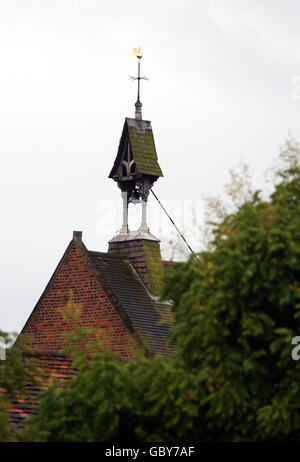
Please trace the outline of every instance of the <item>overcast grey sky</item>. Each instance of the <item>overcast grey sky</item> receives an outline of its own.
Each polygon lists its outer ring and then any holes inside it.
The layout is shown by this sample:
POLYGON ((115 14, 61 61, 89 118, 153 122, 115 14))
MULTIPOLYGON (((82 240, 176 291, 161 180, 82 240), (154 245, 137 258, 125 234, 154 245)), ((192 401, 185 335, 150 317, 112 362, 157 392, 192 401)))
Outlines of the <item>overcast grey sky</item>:
POLYGON ((136 73, 136 61, 131 50, 140 44, 143 48, 142 72, 152 79, 142 85, 143 118, 152 121, 159 161, 165 176, 155 184, 155 191, 163 201, 200 199, 203 194, 220 194, 229 178, 228 170, 242 160, 254 166, 256 185, 261 186, 263 172, 274 160, 289 130, 300 141, 300 94, 297 89, 297 78, 300 74, 300 5, 298 0, 129 0, 0 0, 0 60, 1 252, 0 329, 20 331, 71 239, 73 230, 82 230, 84 243, 91 249, 105 251, 112 233, 103 214, 103 204, 115 203, 121 219, 121 203, 117 186, 107 178, 115 157, 125 116, 133 117, 137 86, 128 80, 128 75, 136 73))

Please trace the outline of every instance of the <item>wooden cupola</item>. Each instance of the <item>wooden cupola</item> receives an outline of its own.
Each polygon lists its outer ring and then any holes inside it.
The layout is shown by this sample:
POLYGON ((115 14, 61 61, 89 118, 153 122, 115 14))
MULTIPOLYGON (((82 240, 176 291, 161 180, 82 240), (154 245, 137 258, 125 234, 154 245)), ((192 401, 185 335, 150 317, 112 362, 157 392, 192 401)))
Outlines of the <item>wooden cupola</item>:
POLYGON ((124 125, 117 155, 112 169, 110 173, 109 177, 115 180, 122 191, 126 191, 128 196, 128 203, 137 200, 142 200, 146 201, 151 187, 156 180, 163 175, 160 167, 158 163, 151 122, 137 119, 126 118, 124 125))

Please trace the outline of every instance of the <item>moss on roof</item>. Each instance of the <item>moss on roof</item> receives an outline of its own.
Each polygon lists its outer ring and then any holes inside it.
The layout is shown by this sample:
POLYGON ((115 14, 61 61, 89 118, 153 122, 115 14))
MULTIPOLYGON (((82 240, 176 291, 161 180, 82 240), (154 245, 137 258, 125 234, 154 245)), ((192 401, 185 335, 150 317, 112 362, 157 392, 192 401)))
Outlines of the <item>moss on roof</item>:
POLYGON ((163 264, 161 257, 159 245, 157 245, 157 242, 145 240, 143 240, 143 245, 145 253, 147 267, 151 286, 151 292, 155 295, 159 295, 161 289, 163 284, 163 277, 164 273, 163 264))
POLYGON ((139 173, 156 176, 163 176, 161 169, 158 163, 156 150, 154 140, 152 129, 146 129, 144 133, 139 133, 136 127, 128 126, 130 141, 131 146, 134 159, 139 173))
POLYGON ((123 156, 127 151, 129 142, 136 168, 136 173, 157 177, 163 176, 161 169, 158 163, 156 149, 150 120, 149 121, 126 118, 124 124, 117 155, 112 169, 110 173, 109 177, 118 181, 118 178, 122 176, 119 171, 123 156))

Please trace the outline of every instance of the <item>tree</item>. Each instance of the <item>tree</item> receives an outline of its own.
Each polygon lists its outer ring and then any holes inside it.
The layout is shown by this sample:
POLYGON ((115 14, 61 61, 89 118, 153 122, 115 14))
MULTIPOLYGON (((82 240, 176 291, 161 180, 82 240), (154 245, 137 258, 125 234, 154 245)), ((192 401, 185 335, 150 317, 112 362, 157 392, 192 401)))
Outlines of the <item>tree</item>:
POLYGON ((199 262, 190 261, 171 277, 165 289, 165 296, 173 299, 176 318, 176 332, 175 337, 178 350, 189 370, 198 375, 203 396, 201 412, 205 414, 208 430, 226 440, 235 439, 298 439, 300 410, 300 364, 291 360, 291 339, 300 333, 299 315, 300 303, 300 213, 299 148, 287 149, 286 156, 282 156, 286 167, 279 172, 280 181, 269 201, 261 201, 258 191, 234 213, 226 217, 216 228, 214 233, 213 250, 202 254, 199 262))

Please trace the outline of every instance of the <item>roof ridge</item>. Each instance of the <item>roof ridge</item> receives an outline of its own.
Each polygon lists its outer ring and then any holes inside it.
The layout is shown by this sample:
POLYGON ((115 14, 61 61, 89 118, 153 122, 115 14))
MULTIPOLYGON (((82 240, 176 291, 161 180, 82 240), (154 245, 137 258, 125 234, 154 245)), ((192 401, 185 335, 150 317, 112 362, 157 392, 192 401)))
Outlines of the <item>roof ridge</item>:
POLYGON ((128 257, 124 256, 126 255, 117 254, 113 254, 108 252, 104 252, 89 250, 87 249, 90 254, 96 255, 102 257, 107 257, 119 260, 127 260, 129 261, 128 257))

